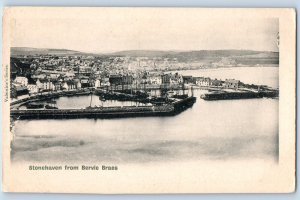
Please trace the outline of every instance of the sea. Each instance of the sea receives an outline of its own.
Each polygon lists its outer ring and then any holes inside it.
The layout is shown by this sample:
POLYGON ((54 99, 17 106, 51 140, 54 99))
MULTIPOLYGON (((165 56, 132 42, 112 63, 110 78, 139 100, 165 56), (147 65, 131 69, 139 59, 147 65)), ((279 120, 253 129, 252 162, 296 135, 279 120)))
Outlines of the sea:
MULTIPOLYGON (((22 120, 16 121, 13 131, 13 139, 11 143, 11 158, 13 162, 24 162, 28 163, 39 162, 62 162, 71 163, 78 162, 93 163, 97 162, 116 163, 160 163, 172 161, 179 162, 210 160, 252 160, 259 159, 277 162, 279 153, 278 128, 278 112, 279 100, 270 98, 214 101, 204 101, 199 96, 208 91, 202 90, 195 90, 193 95, 197 97, 196 103, 190 108, 176 116, 166 117, 146 117, 107 119, 76 119, 54 120, 22 120)), ((237 79, 245 83, 265 85, 275 88, 279 88, 279 67, 257 67, 245 67, 223 68, 191 70, 177 71, 184 75, 201 76, 219 79, 237 79)), ((83 108, 88 106, 135 105, 133 102, 125 102, 109 101, 101 102, 97 96, 81 96, 77 97, 62 97, 56 100, 59 108, 83 108)))

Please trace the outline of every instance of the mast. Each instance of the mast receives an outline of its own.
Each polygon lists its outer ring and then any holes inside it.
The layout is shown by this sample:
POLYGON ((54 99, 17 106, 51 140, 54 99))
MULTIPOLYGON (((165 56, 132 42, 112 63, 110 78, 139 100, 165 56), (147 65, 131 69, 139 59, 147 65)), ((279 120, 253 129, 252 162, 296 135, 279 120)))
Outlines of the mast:
MULTIPOLYGON (((131 96, 132 94, 132 80, 130 86, 131 96)), ((129 84, 128 82, 128 86, 129 88, 129 84)))
POLYGON ((92 92, 90 93, 91 95, 90 104, 90 108, 92 104, 92 92))
POLYGON ((79 79, 80 75, 79 77, 80 73, 80 66, 78 64, 78 68, 77 71, 78 69, 77 73, 79 79))
POLYGON ((192 85, 191 89, 192 97, 194 97, 194 90, 192 85))
POLYGON ((136 87, 136 92, 137 90, 137 80, 135 81, 136 85, 135 83, 136 87))

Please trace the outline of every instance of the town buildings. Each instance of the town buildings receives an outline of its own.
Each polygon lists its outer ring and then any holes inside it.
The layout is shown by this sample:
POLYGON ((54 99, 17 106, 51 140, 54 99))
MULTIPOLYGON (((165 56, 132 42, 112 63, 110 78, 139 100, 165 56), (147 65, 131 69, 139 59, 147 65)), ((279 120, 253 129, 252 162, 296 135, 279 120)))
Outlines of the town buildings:
POLYGON ((206 77, 197 77, 196 80, 196 84, 200 86, 204 86, 207 87, 211 85, 211 79, 206 77))
POLYGON ((39 88, 38 87, 36 84, 29 84, 28 83, 27 88, 30 94, 35 94, 39 92, 39 88))
POLYGON ((25 77, 17 76, 14 81, 16 83, 21 85, 22 86, 27 86, 28 84, 28 79, 25 77))
POLYGON ((226 79, 225 82, 225 88, 236 89, 238 89, 240 84, 240 81, 239 80, 231 79, 226 79))
MULTIPOLYGON (((174 71, 166 72, 166 68, 181 68, 178 64, 178 59, 173 59, 169 60, 164 58, 156 57, 152 60, 147 57, 124 57, 120 56, 104 57, 98 57, 81 55, 77 56, 55 55, 31 55, 26 56, 20 56, 11 60, 16 68, 12 82, 12 97, 17 95, 32 94, 47 91, 72 90, 87 88, 108 88, 112 89, 123 88, 143 88, 176 87, 186 85, 196 85, 202 87, 221 87, 234 89, 238 89, 242 84, 239 80, 229 79, 224 81, 205 77, 196 77, 184 75, 174 71), (21 65, 26 64, 26 67, 21 65)), ((235 62, 230 60, 222 60, 223 63, 231 64, 235 62)))

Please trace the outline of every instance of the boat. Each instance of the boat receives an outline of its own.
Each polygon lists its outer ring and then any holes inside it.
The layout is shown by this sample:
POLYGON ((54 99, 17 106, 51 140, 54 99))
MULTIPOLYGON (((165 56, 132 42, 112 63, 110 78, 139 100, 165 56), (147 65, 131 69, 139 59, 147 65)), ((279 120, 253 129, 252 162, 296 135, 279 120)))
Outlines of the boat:
POLYGON ((104 101, 106 101, 106 99, 104 95, 100 95, 102 96, 99 96, 99 100, 104 101))
POLYGON ((48 100, 47 103, 50 104, 56 104, 56 101, 54 100, 48 100))
POLYGON ((79 96, 84 95, 82 96, 87 95, 88 95, 92 92, 88 91, 80 91, 82 92, 77 92, 76 95, 79 96))
POLYGON ((180 94, 177 94, 173 95, 173 98, 182 99, 184 99, 188 97, 188 95, 186 94, 178 95, 180 94))
POLYGON ((29 103, 25 106, 27 107, 25 108, 32 109, 44 108, 44 104, 40 103, 39 103, 31 102, 33 103, 29 103))
POLYGON ((59 109, 57 107, 49 105, 45 105, 45 108, 48 109, 59 109))
POLYGON ((167 94, 171 96, 175 95, 176 94, 175 91, 168 91, 167 94))
POLYGON ((262 93, 248 92, 227 92, 221 91, 223 92, 214 92, 201 95, 200 97, 205 100, 221 100, 238 99, 246 99, 259 98, 263 98, 263 97, 262 93))
POLYGON ((76 94, 74 93, 66 93, 65 96, 74 96, 76 94))

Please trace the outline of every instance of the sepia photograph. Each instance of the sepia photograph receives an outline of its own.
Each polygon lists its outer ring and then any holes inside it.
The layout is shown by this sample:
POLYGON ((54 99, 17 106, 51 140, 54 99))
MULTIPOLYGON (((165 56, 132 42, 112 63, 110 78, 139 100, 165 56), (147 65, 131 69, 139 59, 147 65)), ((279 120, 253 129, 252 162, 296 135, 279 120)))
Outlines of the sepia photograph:
POLYGON ((4 190, 12 192, 130 193, 185 193, 230 192, 293 192, 295 185, 294 175, 295 149, 295 116, 293 116, 295 100, 295 13, 290 9, 211 9, 189 8, 39 8, 14 7, 5 9, 3 38, 4 46, 3 86, 4 118, 3 146, 4 168, 4 190))

